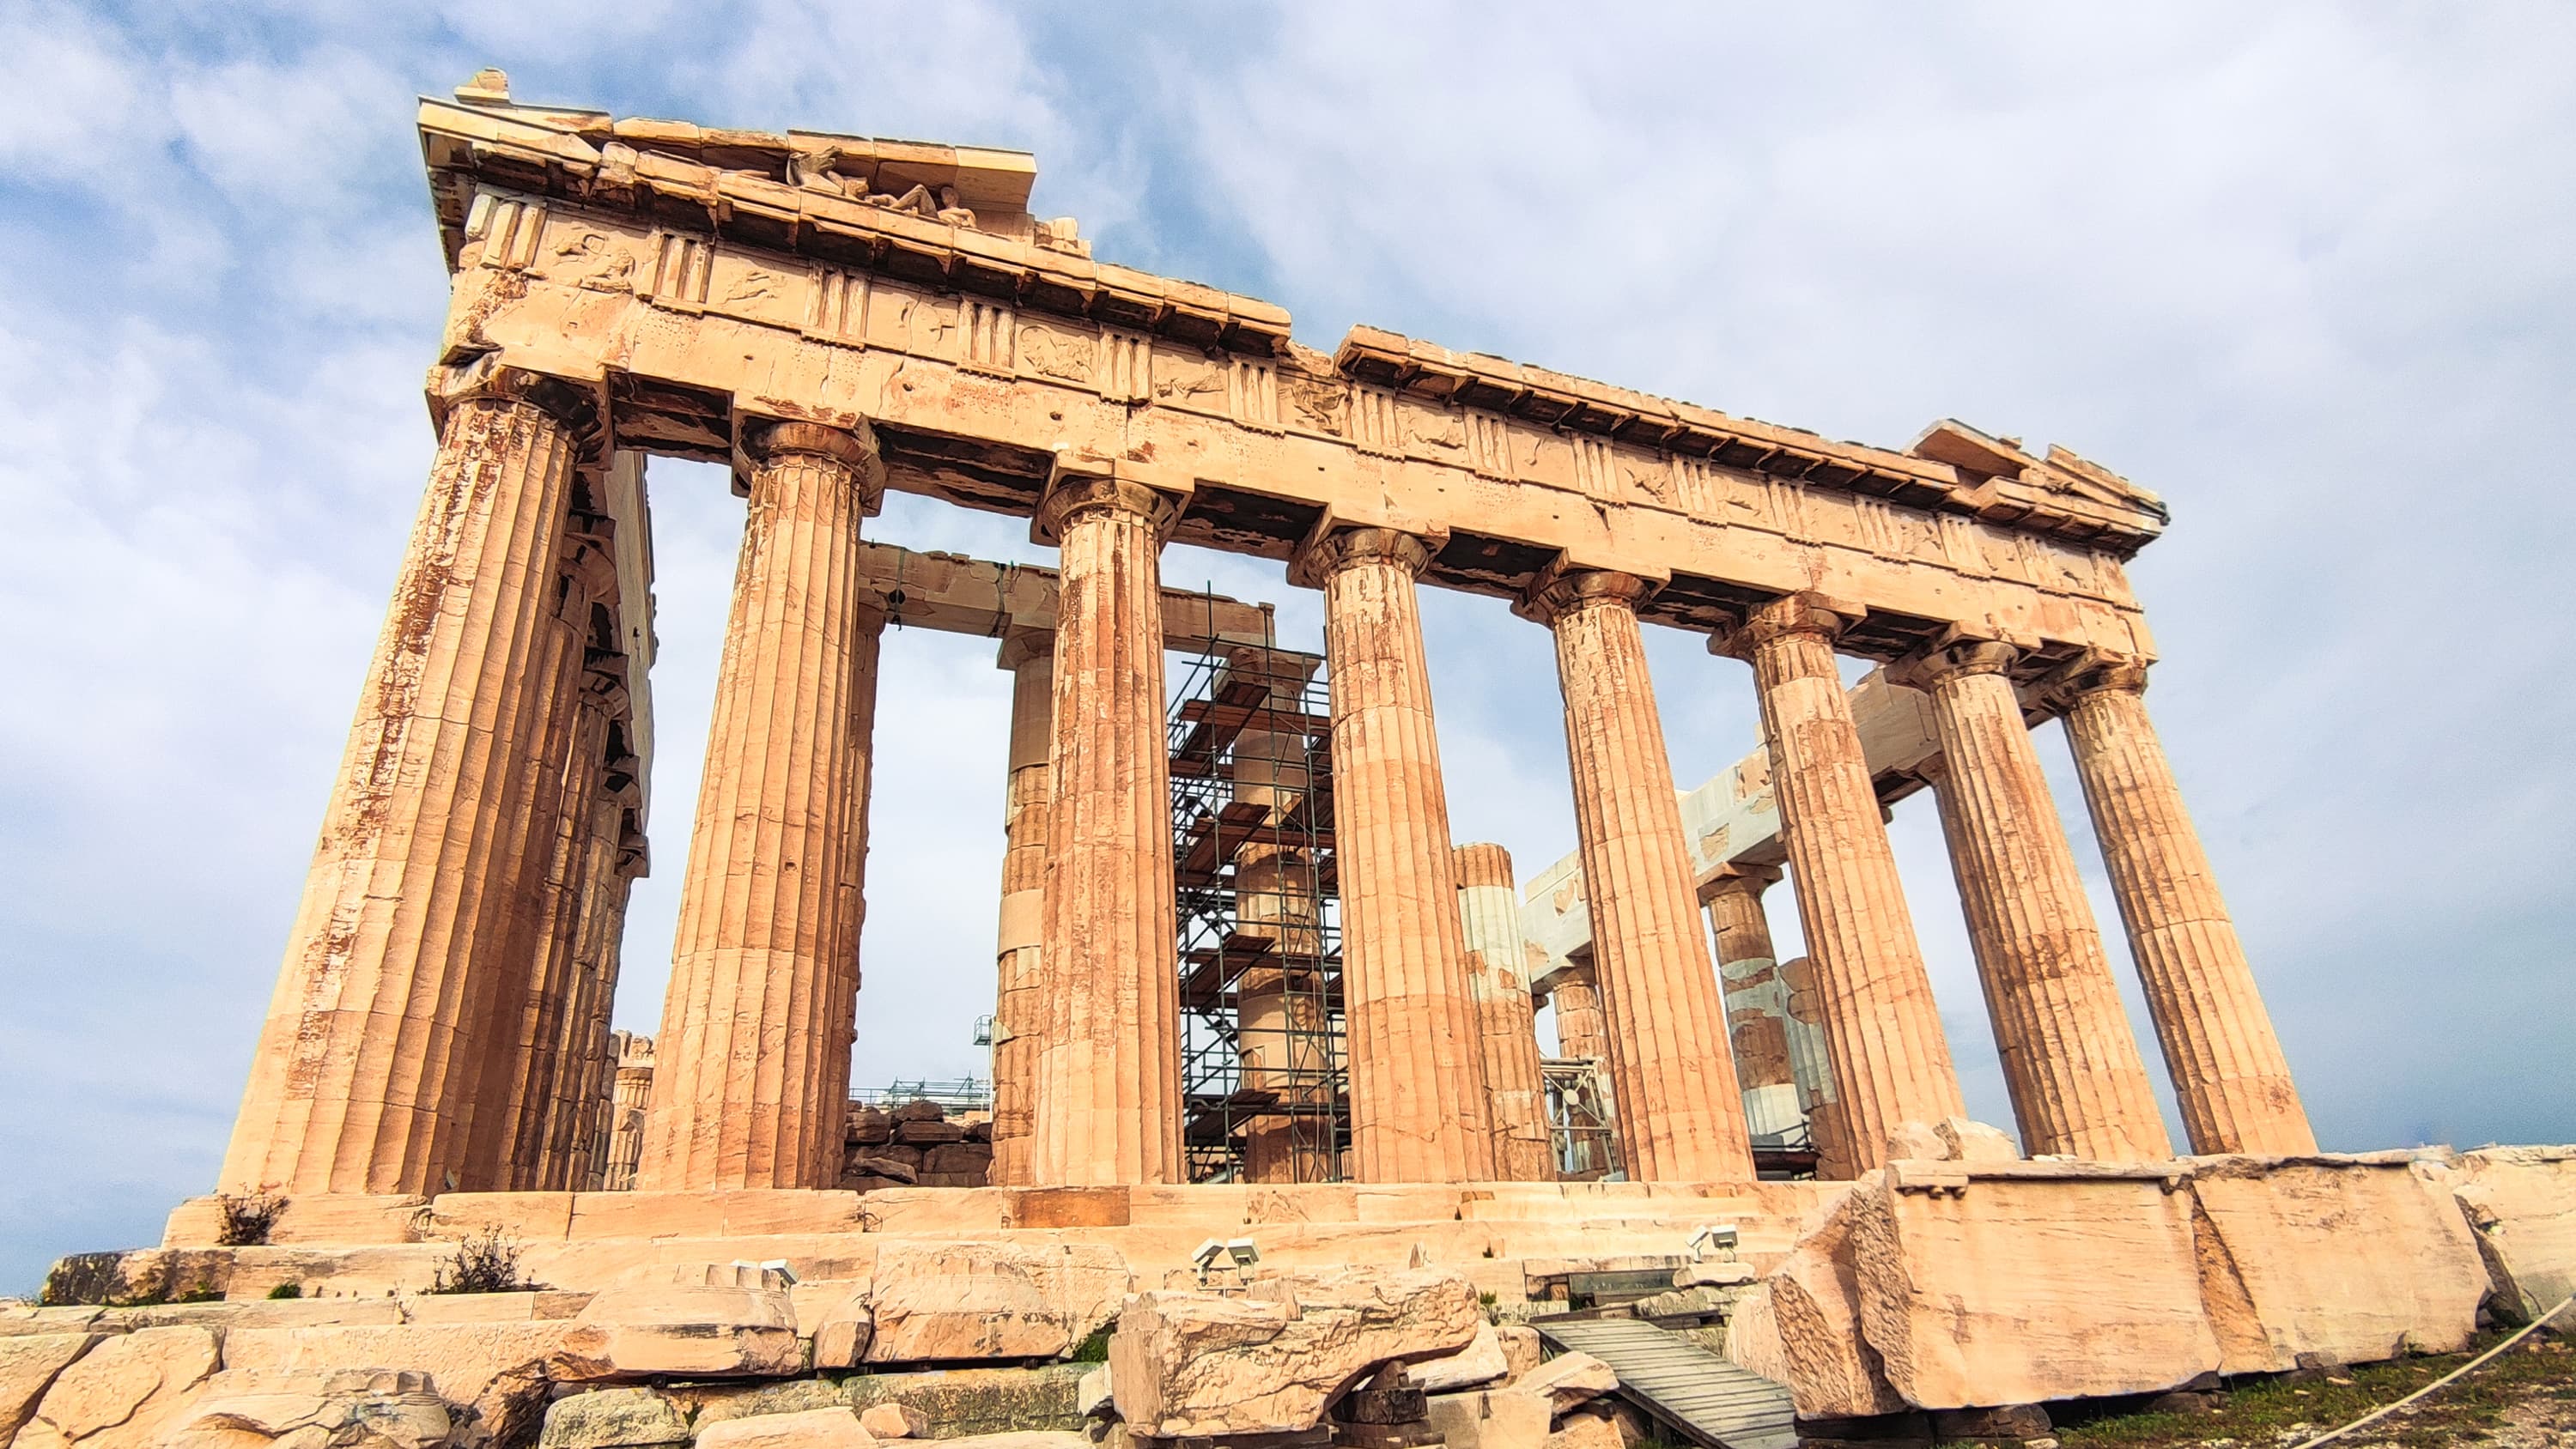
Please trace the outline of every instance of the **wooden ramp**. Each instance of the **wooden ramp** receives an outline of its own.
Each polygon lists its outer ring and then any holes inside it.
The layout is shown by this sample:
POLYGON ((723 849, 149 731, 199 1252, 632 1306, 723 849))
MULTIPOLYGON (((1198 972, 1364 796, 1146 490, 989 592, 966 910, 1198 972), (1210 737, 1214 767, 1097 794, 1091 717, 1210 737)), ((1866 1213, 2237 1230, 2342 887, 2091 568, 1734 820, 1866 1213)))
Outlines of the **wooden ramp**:
POLYGON ((1793 1449, 1798 1442, 1790 1393, 1786 1387, 1741 1368, 1684 1337, 1631 1317, 1592 1319, 1541 1319, 1530 1324, 1552 1348, 1589 1353, 1610 1365, 1620 1381, 1620 1395, 1691 1442, 1712 1449, 1793 1449))

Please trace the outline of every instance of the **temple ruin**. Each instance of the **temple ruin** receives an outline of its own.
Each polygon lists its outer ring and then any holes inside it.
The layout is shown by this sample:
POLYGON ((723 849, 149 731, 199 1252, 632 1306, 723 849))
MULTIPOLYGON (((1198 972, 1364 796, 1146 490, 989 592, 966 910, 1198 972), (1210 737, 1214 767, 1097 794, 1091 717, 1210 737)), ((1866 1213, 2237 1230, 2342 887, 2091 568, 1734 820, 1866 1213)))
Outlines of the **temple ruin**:
POLYGON ((504 1440, 579 1409, 571 1386, 1062 1359, 1114 1323, 1097 1421, 1130 1438, 1417 1445, 1364 1427, 1443 1422, 1401 1371, 1481 1397, 1446 1442, 1586 1449, 1571 1349, 1626 1350, 1555 1310, 1630 1301, 1776 1418, 1722 1429, 1637 1388, 1627 1402, 1679 1441, 1780 1444, 1789 1421, 2031 1405, 2463 1343, 2483 1302, 2542 1305, 2575 1268, 2576 1168, 2561 1149, 2323 1155, 2143 699, 2156 648, 2124 568, 2168 523, 2157 496, 2078 455, 1940 420, 1903 448, 1864 446, 1359 326, 1327 354, 1298 344, 1279 306, 1097 260, 1073 221, 1036 217, 1027 154, 803 132, 763 134, 517 103, 491 71, 418 117, 453 299, 427 385, 439 449, 350 736, 215 1195, 181 1206, 162 1247, 89 1265, 102 1290, 304 1295, 224 1339, 227 1368, 412 1367, 413 1340, 331 1305, 418 1294, 473 1234, 507 1236, 529 1281, 527 1361, 446 1393, 504 1440), (861 981, 879 652, 889 622, 987 639, 1012 679, 990 1108, 966 1187, 919 1155, 861 1171, 854 1142, 957 1144, 960 1127, 854 1126, 850 1081, 861 981), (1426 585, 1493 599, 1496 627, 1549 630, 1562 693, 1577 849, 1551 865, 1452 838, 1417 601, 1426 585), (653 736, 648 456, 726 464, 747 516, 686 859, 648 861, 645 794, 653 736), (1934 793, 2020 1140, 1969 1121, 1885 828, 1889 803, 1934 793), (1684 629, 1749 670, 1764 737, 1717 780, 1678 790, 1648 675, 1645 629, 1684 629), (2070 744, 2186 1139, 2171 1141, 2032 739, 2054 723, 2070 744), (628 888, 657 866, 683 881, 668 998, 650 1039, 609 1029, 628 888), (1053 567, 916 552, 867 534, 888 488, 1025 519, 1053 567), (1174 541, 1269 559, 1324 601, 1321 639, 1283 639, 1268 606, 1165 588, 1156 559, 1174 541), (1355 1355, 1338 1385, 1268 1397, 1210 1324, 1281 1302, 1280 1353, 1311 1325, 1355 1355), (1777 961, 1762 897, 1792 880, 1807 956, 1777 961), (532 1412, 489 1384, 551 1384, 532 1412), (1554 1400, 1499 1387, 1555 1371, 1554 1400), (1538 1335, 1510 1368, 1498 1329, 1538 1335))

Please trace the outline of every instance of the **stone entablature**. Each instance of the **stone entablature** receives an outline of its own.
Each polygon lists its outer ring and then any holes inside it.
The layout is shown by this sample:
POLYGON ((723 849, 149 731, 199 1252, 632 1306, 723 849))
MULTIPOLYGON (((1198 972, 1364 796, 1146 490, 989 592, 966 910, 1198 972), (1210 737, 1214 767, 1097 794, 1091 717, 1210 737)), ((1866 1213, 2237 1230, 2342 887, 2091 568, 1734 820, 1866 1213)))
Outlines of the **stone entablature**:
POLYGON ((2041 458, 1952 422, 1935 425, 1909 453, 1854 445, 1361 327, 1330 357, 1289 342, 1287 313, 1267 303, 1103 264, 1052 247, 790 184, 795 136, 694 147, 727 166, 661 152, 651 132, 592 113, 428 100, 419 113, 425 151, 458 273, 445 357, 482 355, 601 388, 624 447, 731 460, 738 414, 873 425, 892 485, 986 508, 1031 514, 1058 455, 1104 458, 1173 501, 1172 539, 1284 559, 1318 529, 1377 525, 1421 534, 1435 545, 1425 580, 1515 598, 1549 565, 1618 570, 1655 584, 1641 618, 1716 628, 1767 597, 1812 591, 1854 615, 1847 651, 1893 659, 1952 625, 2020 644, 2027 678, 2091 650, 2147 658, 2153 647, 2120 565, 2165 522, 2159 501, 2062 449, 2041 458))

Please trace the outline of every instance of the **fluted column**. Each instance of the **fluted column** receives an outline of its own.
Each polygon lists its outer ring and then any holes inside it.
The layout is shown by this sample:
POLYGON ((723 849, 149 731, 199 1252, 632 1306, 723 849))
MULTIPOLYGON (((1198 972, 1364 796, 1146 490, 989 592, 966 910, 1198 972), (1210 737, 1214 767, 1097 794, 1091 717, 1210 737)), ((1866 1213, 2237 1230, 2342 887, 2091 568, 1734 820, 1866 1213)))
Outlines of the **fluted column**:
POLYGON ((1751 1180, 1753 1168, 1722 998, 1695 899, 1688 851, 1635 607, 1652 589, 1637 577, 1610 571, 1549 572, 1542 575, 1520 610, 1550 627, 1555 640, 1581 857, 1592 932, 1594 973, 1608 1022, 1607 1044, 1623 1163, 1634 1181, 1751 1180))
POLYGON ((1605 1064, 1608 1048, 1606 1039, 1607 1027, 1601 1001, 1589 964, 1566 969, 1555 983, 1550 999, 1554 1009, 1560 1058, 1605 1064))
POLYGON ((634 1189, 655 1065, 653 1037, 618 1032, 613 1038, 614 1068, 607 1135, 597 1189, 611 1191, 634 1189))
POLYGON ((1324 589, 1331 700, 1337 878, 1342 908, 1347 1067, 1354 1175, 1363 1182, 1451 1182, 1489 1179, 1494 1166, 1474 1011, 1468 995, 1449 828, 1415 588, 1430 553, 1421 540, 1392 530, 1363 527, 1310 541, 1292 566, 1291 581, 1324 589))
POLYGON ((597 413, 586 395, 562 382, 485 364, 433 376, 444 400, 441 442, 366 681, 222 1172, 226 1191, 435 1192, 464 1164, 469 1107, 485 1048, 473 1010, 500 971, 514 880, 507 872, 509 833, 542 792, 547 677, 539 667, 562 564, 562 538, 575 463, 596 446, 597 413))
POLYGON ((1043 632, 1014 634, 1000 647, 999 664, 1013 675, 1004 829, 1005 843, 997 949, 997 990, 992 1067, 994 1091, 991 1184, 1028 1186, 1037 1061, 1047 1024, 1046 986, 1043 972, 1044 882, 1049 814, 1049 754, 1052 736, 1054 637, 1043 632))
POLYGON ((558 1059, 538 1125, 539 1167, 529 1186, 542 1191, 584 1188, 593 1177, 609 1084, 608 1025, 613 1004, 617 955, 611 932, 622 932, 625 903, 632 877, 622 868, 620 841, 625 805, 605 793, 606 782, 591 807, 584 834, 580 897, 572 937, 565 1006, 556 1021, 552 1049, 558 1059))
POLYGON ((2017 652, 2007 643, 1965 640, 1913 656, 1889 677, 1929 693, 1944 756, 1934 778, 1950 856, 2025 1152, 2108 1160, 2144 1160, 2170 1156, 2170 1146, 2090 908, 2009 677, 2017 652))
POLYGON ((1496 1177, 1501 1180, 1549 1181, 1555 1176, 1531 993, 1523 976, 1523 942, 1510 855, 1497 843, 1459 845, 1454 852, 1471 1000, 1476 1010, 1494 1146, 1496 1177))
POLYGON ((1048 822, 1042 957, 1049 1017, 1039 1054, 1031 1174, 1043 1186, 1168 1183, 1182 1178, 1176 928, 1158 566, 1160 501, 1148 488, 1125 479, 1058 470, 1038 513, 1035 534, 1059 547, 1059 611, 1055 645, 1050 760, 1054 794, 1048 822))
POLYGON ((857 979, 877 651, 884 618, 860 586, 856 543, 883 487, 872 437, 807 423, 751 423, 744 438, 752 469, 749 505, 684 886, 638 1178, 643 1189, 834 1186, 840 1172, 857 979))
POLYGON ((1746 660, 1754 666, 1783 839, 1818 988, 1818 1001, 1855 1173, 1880 1164, 1890 1130, 1907 1121, 1932 1121, 1964 1113, 1964 1104, 1832 644, 1847 621, 1815 596, 1801 593, 1752 609, 1741 626, 1718 635, 1710 647, 1746 660))
POLYGON ((601 651, 590 630, 593 602, 614 599, 616 585, 608 518, 574 514, 574 564, 559 606, 561 700, 543 807, 527 816, 524 939, 513 939, 523 965, 497 1005, 464 1184, 468 1189, 527 1190, 542 1187, 548 1175, 547 1135, 577 982, 578 931, 596 853, 594 808, 603 785, 612 704, 623 706, 623 657, 601 651))
POLYGON ((1700 888, 1714 936, 1735 1065, 1749 1131, 1757 1136, 1780 1137, 1794 1134, 1805 1122, 1804 1097, 1793 1057, 1792 1034, 1822 1036, 1790 1016, 1794 994, 1782 976, 1762 903, 1762 892, 1781 877, 1778 868, 1726 866, 1700 888))
POLYGON ((2061 689, 2065 728, 2193 1151, 2201 1153, 2307 1154, 2316 1151, 2316 1141, 2246 956, 2144 704, 2145 669, 2137 663, 2105 660, 2081 669, 2061 689))
POLYGON ((1845 1180, 1858 1175, 1832 1069, 1813 959, 1802 956, 1780 963, 1777 974, 1784 993, 1790 1065, 1811 1145, 1817 1154, 1816 1175, 1823 1180, 1845 1180))

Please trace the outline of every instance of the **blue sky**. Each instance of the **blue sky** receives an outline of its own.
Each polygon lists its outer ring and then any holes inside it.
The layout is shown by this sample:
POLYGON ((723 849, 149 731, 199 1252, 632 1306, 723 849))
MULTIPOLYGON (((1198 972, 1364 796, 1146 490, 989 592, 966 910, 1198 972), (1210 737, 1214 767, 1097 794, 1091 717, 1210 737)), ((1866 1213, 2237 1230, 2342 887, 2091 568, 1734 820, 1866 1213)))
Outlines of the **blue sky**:
MULTIPOLYGON (((445 297, 409 110, 490 64, 522 98, 725 124, 919 137, 1035 150, 1040 214, 1076 214, 1104 257, 1280 301, 1315 347, 1363 322, 1837 435, 1897 446, 1938 416, 2080 451, 2163 493, 2176 521, 2132 570, 2165 654, 2150 696, 2322 1137, 2333 1148, 2576 1138, 2575 641, 2564 552, 2576 529, 2564 433, 2576 397, 2576 13, 2561 7, 2160 6, 2143 15, 2049 6, 1621 7, 1570 26, 1562 6, 553 5, 194 2, 88 6, 0 3, 0 1290, 29 1287, 59 1252, 151 1241, 168 1206, 210 1184, 432 441, 419 393, 445 297)), ((910 633, 888 642, 856 1081, 981 1070, 968 1027, 989 1006, 1007 683, 979 642, 910 633)), ((1549 641, 1490 599, 1425 597, 1456 836, 1510 846, 1525 877, 1572 847, 1549 641)), ((635 899, 619 1024, 653 1028, 740 510, 710 469, 657 464, 656 872, 635 899)), ((2010 1126, 1930 800, 1898 808, 1898 853, 1973 1110, 2010 1126)), ((1749 674, 1677 632, 1649 642, 1677 779, 1700 781, 1753 743, 1749 674)), ((1044 563, 1018 525, 895 498, 875 537, 1044 563)), ((1165 578, 1277 601, 1290 631, 1318 627, 1316 602, 1268 565, 1175 549, 1165 578)), ((2055 728, 2039 740, 2107 926, 2114 920, 2055 728)))

